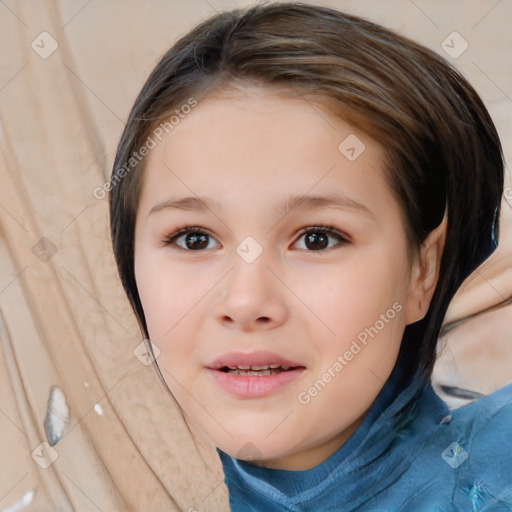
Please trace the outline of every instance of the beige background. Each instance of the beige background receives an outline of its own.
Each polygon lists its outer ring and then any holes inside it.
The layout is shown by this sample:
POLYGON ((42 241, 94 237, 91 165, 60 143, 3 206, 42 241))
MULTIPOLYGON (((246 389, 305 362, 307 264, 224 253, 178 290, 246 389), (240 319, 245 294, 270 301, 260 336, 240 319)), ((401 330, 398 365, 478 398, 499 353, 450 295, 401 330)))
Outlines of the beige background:
MULTIPOLYGON (((107 199, 96 200, 91 192, 108 178, 120 133, 136 95, 160 55, 181 35, 215 12, 252 4, 246 1, 210 0, 149 0, 144 2, 112 0, 4 0, 0 2, 0 36, 3 40, 0 73, 0 292, 0 510, 77 511, 145 510, 228 511, 227 494, 220 465, 212 445, 186 426, 172 397, 166 391, 152 367, 143 365, 133 354, 142 339, 118 279, 109 243, 107 199), (53 452, 36 451, 46 437, 43 425, 50 388, 54 384, 64 391, 71 414, 69 426, 53 452), (59 47, 44 59, 52 41, 41 32, 49 32, 59 47), (40 460, 58 456, 54 463, 44 470, 36 462, 40 460)), ((452 31, 458 31, 470 46, 455 62, 484 99, 499 130, 507 156, 512 152, 512 31, 512 3, 507 0, 379 0, 337 1, 320 3, 359 14, 400 31, 448 57, 440 45, 452 31)), ((487 393, 511 381, 512 189, 507 175, 508 203, 504 198, 500 250, 468 279, 449 309, 442 344, 446 344, 435 374, 436 382, 487 393)))

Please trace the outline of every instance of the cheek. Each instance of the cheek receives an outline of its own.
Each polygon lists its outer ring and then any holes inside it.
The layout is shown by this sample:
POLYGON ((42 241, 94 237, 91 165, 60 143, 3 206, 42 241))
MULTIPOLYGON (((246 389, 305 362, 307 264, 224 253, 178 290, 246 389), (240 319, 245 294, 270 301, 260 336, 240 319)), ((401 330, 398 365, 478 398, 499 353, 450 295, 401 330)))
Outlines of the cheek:
MULTIPOLYGON (((149 337, 160 349, 159 366, 175 373, 180 371, 184 364, 197 356, 198 345, 197 340, 200 327, 208 313, 208 295, 217 280, 215 269, 206 264, 181 264, 175 261, 170 262, 164 251, 157 253, 142 250, 135 261, 135 271, 137 286, 147 325, 149 337)), ((167 381, 167 374, 163 374, 167 381)))
POLYGON ((184 310, 191 301, 196 283, 192 281, 187 282, 186 275, 178 271, 175 267, 171 267, 162 255, 155 255, 142 250, 136 253, 135 266, 135 275, 138 290, 150 336, 155 341, 162 339, 184 314, 184 310))
POLYGON ((401 338, 400 331, 404 325, 401 313, 406 294, 405 262, 394 261, 392 256, 382 251, 377 257, 374 253, 365 254, 361 252, 339 265, 312 265, 308 268, 302 268, 295 283, 295 290, 304 303, 316 316, 308 314, 308 318, 315 319, 322 335, 318 339, 324 339, 329 347, 335 342, 337 348, 350 342, 366 329, 376 324, 381 338, 396 339, 401 338))

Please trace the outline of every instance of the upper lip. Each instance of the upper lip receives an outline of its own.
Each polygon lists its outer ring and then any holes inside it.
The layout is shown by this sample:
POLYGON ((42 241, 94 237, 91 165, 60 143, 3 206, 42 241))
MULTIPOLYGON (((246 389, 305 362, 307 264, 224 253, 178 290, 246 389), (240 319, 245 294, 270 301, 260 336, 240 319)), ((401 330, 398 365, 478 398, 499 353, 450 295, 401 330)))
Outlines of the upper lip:
POLYGON ((251 366, 256 366, 275 365, 286 366, 291 368, 296 367, 304 367, 304 365, 271 352, 267 351, 254 351, 252 352, 229 352, 222 355, 207 365, 208 368, 217 370, 224 367, 251 366))

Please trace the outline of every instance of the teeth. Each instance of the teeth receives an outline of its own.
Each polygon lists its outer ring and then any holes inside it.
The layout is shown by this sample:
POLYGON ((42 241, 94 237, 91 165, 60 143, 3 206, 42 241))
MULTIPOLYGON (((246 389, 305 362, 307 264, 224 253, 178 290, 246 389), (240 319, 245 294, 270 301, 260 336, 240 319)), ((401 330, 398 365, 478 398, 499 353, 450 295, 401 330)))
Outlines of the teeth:
POLYGON ((289 370, 290 368, 289 366, 275 365, 240 365, 236 366, 227 366, 228 369, 233 370, 247 370, 260 371, 272 369, 276 369, 289 370))
POLYGON ((262 370, 254 370, 234 369, 229 369, 227 373, 234 375, 253 376, 263 376, 276 374, 282 372, 282 370, 277 368, 273 369, 269 369, 262 370))
POLYGON ((272 375, 286 371, 290 369, 290 366, 272 365, 241 365, 237 366, 228 366, 226 372, 233 375, 258 376, 272 375))

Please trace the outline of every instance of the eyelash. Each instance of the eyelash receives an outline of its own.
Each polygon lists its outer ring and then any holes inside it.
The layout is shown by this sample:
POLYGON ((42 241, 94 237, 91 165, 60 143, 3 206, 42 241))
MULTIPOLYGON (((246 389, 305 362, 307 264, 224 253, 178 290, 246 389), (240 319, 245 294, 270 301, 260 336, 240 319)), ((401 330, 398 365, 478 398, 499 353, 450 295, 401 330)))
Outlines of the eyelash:
MULTIPOLYGON (((319 224, 318 225, 310 226, 301 230, 299 238, 311 232, 329 234, 339 239, 339 243, 327 249, 322 249, 315 251, 311 250, 307 252, 321 253, 333 248, 349 243, 349 239, 336 230, 332 224, 319 224)), ((177 229, 173 234, 164 237, 161 241, 164 246, 175 245, 177 249, 187 252, 201 252, 205 249, 195 251, 177 246, 174 242, 183 235, 191 233, 206 235, 213 238, 209 232, 198 226, 185 225, 177 229)))

